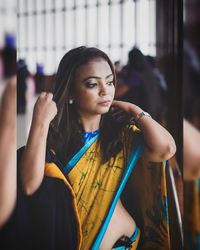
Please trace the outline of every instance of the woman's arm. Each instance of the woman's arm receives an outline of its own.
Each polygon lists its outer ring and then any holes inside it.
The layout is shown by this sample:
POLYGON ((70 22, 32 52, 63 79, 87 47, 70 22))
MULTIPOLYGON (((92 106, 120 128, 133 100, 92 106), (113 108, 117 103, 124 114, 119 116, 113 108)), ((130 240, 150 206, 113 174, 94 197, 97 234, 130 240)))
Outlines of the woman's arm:
POLYGON ((20 170, 22 182, 23 187, 26 194, 29 195, 33 194, 39 187, 43 179, 44 175, 44 171, 46 150, 46 144, 49 127, 50 122, 55 116, 57 112, 56 103, 52 101, 53 95, 50 93, 42 93, 37 100, 34 108, 32 121, 27 143, 20 163, 20 170))
MULTIPOLYGON (((144 156, 148 161, 155 162, 160 162, 164 160, 168 160, 170 158, 174 155, 176 151, 176 147, 175 142, 173 138, 167 130, 158 123, 152 118, 148 116, 144 115, 139 118, 137 122, 137 125, 142 132, 144 137, 145 145, 144 156)), ((113 105, 123 110, 129 114, 130 116, 137 117, 143 110, 139 107, 131 103, 119 101, 115 101, 114 100, 113 105)))
POLYGON ((11 215, 15 206, 16 200, 16 140, 16 75, 9 80, 9 81, 5 90, 3 94, 2 99, 0 110, 0 228, 7 222, 11 215))
POLYGON ((183 141, 183 156, 184 176, 184 180, 190 181, 193 180, 200 178, 200 131, 196 129, 193 125, 186 120, 184 118, 183 123, 183 136, 184 134, 183 141))

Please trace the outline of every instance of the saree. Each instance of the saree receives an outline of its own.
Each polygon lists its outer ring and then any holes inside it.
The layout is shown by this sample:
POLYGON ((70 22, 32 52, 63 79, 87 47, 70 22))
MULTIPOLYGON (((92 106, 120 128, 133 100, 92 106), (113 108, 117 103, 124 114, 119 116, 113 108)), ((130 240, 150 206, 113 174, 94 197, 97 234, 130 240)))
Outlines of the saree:
MULTIPOLYGON (((168 216, 167 199, 164 162, 155 164, 146 162, 140 157, 142 153, 143 143, 143 139, 138 129, 133 126, 128 128, 123 135, 124 147, 128 152, 128 162, 124 157, 124 150, 121 150, 117 155, 104 164, 101 163, 101 155, 97 136, 93 138, 81 148, 61 171, 69 180, 67 184, 72 190, 75 202, 75 209, 79 226, 79 244, 78 249, 84 250, 89 249, 95 250, 99 248, 119 198, 121 198, 126 208, 136 222, 140 230, 141 238, 138 247, 138 239, 136 245, 130 249, 170 249, 169 223, 168 216)), ((55 177, 59 176, 50 164, 46 164, 45 171, 45 175, 55 177)))
POLYGON ((114 157, 102 165, 100 149, 98 142, 98 135, 90 140, 73 156, 66 166, 61 165, 55 154, 51 151, 46 159, 44 179, 38 190, 32 195, 27 197, 23 192, 20 185, 18 193, 18 200, 16 216, 18 223, 18 244, 21 249, 27 249, 60 250, 65 249, 78 250, 98 250, 105 234, 117 203, 120 198, 125 208, 134 219, 139 230, 138 236, 133 243, 131 249, 146 249, 150 250, 156 249, 165 250, 170 249, 170 239, 165 172, 165 163, 150 163, 145 161, 142 156, 143 144, 143 138, 139 130, 135 126, 131 126, 125 129, 123 136, 123 149, 114 157))

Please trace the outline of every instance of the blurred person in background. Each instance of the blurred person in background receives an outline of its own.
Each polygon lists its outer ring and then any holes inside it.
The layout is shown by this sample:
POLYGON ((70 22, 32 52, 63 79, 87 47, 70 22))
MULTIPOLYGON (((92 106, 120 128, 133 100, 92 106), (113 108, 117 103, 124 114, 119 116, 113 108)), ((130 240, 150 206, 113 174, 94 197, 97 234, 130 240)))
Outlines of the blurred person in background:
POLYGON ((26 94, 27 92, 27 80, 30 74, 25 60, 23 59, 19 59, 17 63, 17 81, 18 79, 17 88, 17 114, 24 114, 26 113, 27 105, 27 98, 26 94))
POLYGON ((159 82, 160 87, 166 92, 167 90, 167 84, 165 80, 164 76, 161 72, 159 68, 157 67, 156 62, 156 58, 152 56, 148 55, 144 57, 146 58, 146 59, 149 64, 152 68, 153 72, 158 80, 159 82))
POLYGON ((2 66, 3 78, 8 78, 13 75, 16 74, 16 38, 14 34, 12 34, 6 33, 4 41, 5 42, 5 46, 3 47, 2 54, 2 66))
POLYGON ((41 64, 37 64, 36 67, 36 73, 34 77, 35 83, 35 91, 36 95, 37 95, 43 92, 44 91, 45 91, 44 81, 45 79, 44 70, 44 66, 41 64))
POLYGON ((134 103, 150 113, 155 120, 161 123, 164 123, 164 118, 166 111, 166 91, 160 83, 159 78, 155 75, 154 70, 147 60, 141 51, 137 48, 133 46, 133 49, 129 51, 128 58, 128 63, 122 68, 120 76, 120 81, 116 89, 116 93, 115 95, 118 100, 128 101, 129 102, 134 103))

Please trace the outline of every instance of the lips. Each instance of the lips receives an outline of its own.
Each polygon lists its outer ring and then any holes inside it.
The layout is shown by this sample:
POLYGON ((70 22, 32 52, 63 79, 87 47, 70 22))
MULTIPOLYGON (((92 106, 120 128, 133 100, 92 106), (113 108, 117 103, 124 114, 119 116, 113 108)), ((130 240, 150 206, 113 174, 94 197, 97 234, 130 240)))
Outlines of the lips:
POLYGON ((109 100, 105 100, 98 103, 100 105, 109 105, 111 101, 109 100))

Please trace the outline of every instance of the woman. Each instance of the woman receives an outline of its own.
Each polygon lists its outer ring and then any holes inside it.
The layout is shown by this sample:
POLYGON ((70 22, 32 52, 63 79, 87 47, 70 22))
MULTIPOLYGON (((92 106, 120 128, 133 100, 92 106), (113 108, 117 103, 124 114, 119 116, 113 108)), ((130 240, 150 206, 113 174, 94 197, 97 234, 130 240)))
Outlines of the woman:
MULTIPOLYGON (((114 100, 116 78, 113 66, 107 55, 96 48, 78 47, 65 54, 59 65, 55 82, 54 94, 48 93, 42 93, 36 102, 28 141, 23 153, 21 153, 19 168, 21 178, 22 190, 25 194, 20 203, 25 205, 28 216, 34 214, 32 222, 35 226, 35 233, 43 240, 43 249, 99 249, 103 250, 110 249, 136 249, 138 244, 141 230, 141 243, 143 236, 143 222, 137 227, 137 218, 126 210, 121 201, 121 195, 128 180, 131 176, 138 158, 142 152, 140 165, 146 165, 150 162, 160 163, 174 155, 176 148, 174 141, 170 134, 139 107, 133 104, 114 100), (130 124, 130 116, 132 122, 137 123, 138 128, 130 124), (49 231, 45 244, 45 229, 49 231), (51 229, 45 225, 43 221, 50 225, 51 229), (66 192, 61 198, 61 193, 66 192), (56 209, 50 208, 56 206, 56 209)), ((160 174, 163 168, 159 167, 160 174)))

